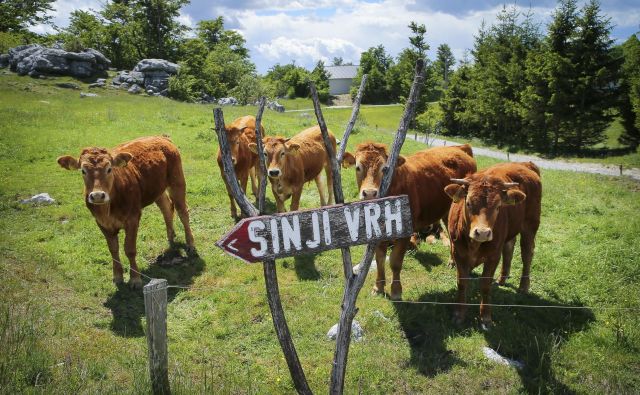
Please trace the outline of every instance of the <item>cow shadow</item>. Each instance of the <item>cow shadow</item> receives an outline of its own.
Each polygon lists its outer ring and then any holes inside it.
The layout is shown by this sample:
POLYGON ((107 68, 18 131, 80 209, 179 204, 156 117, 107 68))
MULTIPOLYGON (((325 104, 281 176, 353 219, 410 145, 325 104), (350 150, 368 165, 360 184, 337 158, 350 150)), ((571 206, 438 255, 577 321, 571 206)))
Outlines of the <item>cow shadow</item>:
POLYGON ((321 278, 321 274, 317 269, 315 265, 316 254, 306 254, 302 255, 298 255, 294 256, 294 268, 297 276, 299 280, 316 281, 321 278))
MULTIPOLYGON (((142 318, 145 314, 144 297, 141 289, 131 289, 128 284, 120 284, 114 293, 109 296, 103 305, 110 309, 113 317, 110 328, 114 334, 123 337, 144 337, 144 331, 142 323, 142 318)), ((193 283, 194 278, 198 276, 203 272, 205 265, 203 260, 198 256, 185 256, 180 254, 179 249, 187 246, 176 244, 173 248, 158 256, 148 268, 141 271, 144 285, 150 281, 148 277, 166 279, 170 285, 178 285, 182 287, 187 287, 193 283)), ((169 288, 167 294, 168 304, 185 288, 169 288)))
MULTIPOLYGON (((411 349, 411 364, 424 375, 431 377, 448 371, 455 366, 465 367, 466 363, 458 358, 453 352, 447 349, 446 342, 452 338, 469 336, 479 332, 483 333, 488 346, 503 356, 523 363, 523 367, 517 370, 523 386, 528 393, 570 393, 570 389, 556 377, 552 364, 552 356, 572 335, 585 330, 595 318, 590 309, 559 309, 560 306, 583 307, 580 303, 544 299, 534 294, 523 295, 515 293, 507 288, 494 286, 492 290, 492 303, 543 306, 539 308, 507 307, 496 307, 492 308, 494 327, 488 331, 482 331, 477 320, 479 313, 479 306, 469 306, 464 324, 457 328, 451 321, 454 307, 442 305, 400 303, 394 304, 400 324, 411 349)), ((420 296, 417 301, 422 302, 455 302, 456 291, 455 286, 451 290, 440 292, 427 292, 420 296)), ((468 303, 479 303, 478 281, 472 281, 473 285, 468 292, 468 303)))
POLYGON ((441 257, 437 254, 432 252, 421 250, 416 250, 412 252, 407 252, 407 254, 413 257, 421 265, 429 272, 431 271, 433 267, 439 266, 444 263, 441 257))

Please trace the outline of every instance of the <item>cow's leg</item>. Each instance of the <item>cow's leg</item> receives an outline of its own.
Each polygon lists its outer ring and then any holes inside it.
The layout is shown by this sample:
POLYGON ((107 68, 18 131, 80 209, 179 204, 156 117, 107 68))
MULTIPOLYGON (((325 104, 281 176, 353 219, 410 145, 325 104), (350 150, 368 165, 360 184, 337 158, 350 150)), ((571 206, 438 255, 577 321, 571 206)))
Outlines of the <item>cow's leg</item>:
POLYGON ((194 238, 190 226, 190 222, 188 208, 186 201, 185 190, 186 188, 184 184, 169 189, 169 194, 177 212, 185 231, 185 240, 188 247, 188 253, 194 253, 195 249, 194 238))
POLYGON ((483 329, 489 329, 492 324, 491 309, 489 305, 490 303, 490 293, 492 284, 494 279, 495 271, 496 271, 500 256, 488 258, 483 267, 482 277, 480 280, 480 291, 481 295, 480 312, 481 324, 483 329))
POLYGON ((384 290, 386 282, 385 273, 385 265, 387 248, 388 244, 383 241, 376 246, 375 251, 375 258, 377 267, 377 271, 376 280, 373 287, 373 294, 384 294, 384 290))
POLYGON ((173 224, 174 210, 173 202, 170 199, 166 192, 163 192, 160 196, 155 202, 160 209, 164 218, 166 226, 167 236, 168 242, 170 247, 172 247, 174 242, 175 236, 175 232, 173 224))
POLYGON ((319 193, 321 206, 323 206, 327 205, 327 202, 325 193, 323 185, 323 182, 321 174, 318 174, 315 179, 315 182, 319 193))
POLYGON ((433 224, 440 229, 439 235, 442 243, 445 247, 449 247, 451 242, 450 242, 448 230, 446 226, 448 222, 449 210, 446 211, 448 212, 444 215, 439 223, 433 224))
POLYGON ((224 178, 223 178, 228 195, 230 203, 230 208, 231 216, 234 220, 238 220, 237 209, 235 203, 235 202, 231 189, 224 178))
POLYGON ((259 191, 259 185, 258 180, 256 174, 259 170, 258 165, 256 165, 249 170, 249 175, 251 179, 251 182, 252 192, 255 198, 258 199, 259 191))
POLYGON ((246 192, 249 176, 249 170, 245 170, 241 172, 239 173, 241 174, 237 174, 238 180, 240 184, 242 191, 246 196, 246 192))
POLYGON ((100 226, 99 227, 106 240, 108 247, 110 253, 112 257, 113 279, 114 284, 118 285, 124 283, 123 273, 123 269, 120 261, 119 250, 118 231, 110 231, 100 226))
POLYGON ((334 204, 335 202, 333 186, 333 177, 331 169, 330 163, 328 162, 325 168, 326 178, 326 183, 328 191, 328 199, 327 204, 330 205, 334 204))
POLYGON ((130 218, 125 225, 125 253, 129 261, 130 267, 130 286, 135 289, 143 287, 139 269, 136 262, 136 256, 137 252, 136 247, 137 234, 140 218, 140 214, 138 214, 137 218, 130 218))
POLYGON ((390 299, 395 300, 402 300, 402 286, 400 277, 404 256, 409 244, 409 238, 403 238, 395 241, 393 248, 390 255, 390 264, 393 276, 391 287, 390 299))
POLYGON ((469 282, 470 270, 470 264, 465 260, 454 254, 455 265, 457 273, 457 289, 456 302, 457 304, 454 309, 453 320, 454 324, 461 325, 464 321, 465 314, 467 309, 466 302, 466 294, 469 282))
POLYGON ((297 211, 299 208, 299 204, 303 186, 301 185, 300 187, 293 190, 292 196, 291 207, 290 211, 297 211))
POLYGON ((500 286, 504 286, 508 278, 509 278, 511 265, 516 238, 514 237, 513 239, 506 242, 505 243, 502 250, 502 262, 501 275, 498 283, 500 286))
POLYGON ((532 260, 534 252, 535 244, 535 233, 531 232, 523 232, 520 237, 521 257, 522 255, 523 267, 518 292, 523 293, 528 293, 530 285, 530 273, 532 260))
POLYGON ((286 212, 286 210, 284 204, 285 202, 277 192, 275 187, 272 183, 272 190, 274 197, 276 201, 277 212, 280 213, 286 212))

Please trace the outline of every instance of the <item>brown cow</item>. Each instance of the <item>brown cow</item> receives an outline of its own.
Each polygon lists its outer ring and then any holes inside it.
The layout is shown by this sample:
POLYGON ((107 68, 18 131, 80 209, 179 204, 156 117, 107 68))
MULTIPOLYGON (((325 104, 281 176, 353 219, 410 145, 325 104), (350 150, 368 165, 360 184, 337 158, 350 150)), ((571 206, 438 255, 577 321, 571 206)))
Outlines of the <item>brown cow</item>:
MULTIPOLYGON (((258 162, 258 156, 249 149, 249 144, 255 143, 255 116, 248 115, 234 120, 231 124, 225 126, 235 172, 237 178, 240 183, 242 189, 245 193, 249 176, 251 178, 252 192, 256 198, 258 195, 257 186, 258 162)), ((238 219, 237 210, 233 196, 224 176, 223 171, 222 158, 220 149, 218 149, 217 162, 229 196, 231 216, 235 219, 238 219)), ((264 129, 261 124, 261 131, 264 137, 264 129)))
MULTIPOLYGON (((411 208, 414 231, 423 230, 447 216, 451 201, 443 189, 450 183, 450 179, 463 177, 476 171, 476 164, 470 145, 432 148, 418 152, 408 157, 399 156, 397 164, 388 193, 389 196, 406 194, 409 198, 411 208)), ((346 152, 343 167, 355 166, 359 195, 362 200, 377 198, 383 174, 383 170, 388 158, 387 145, 369 142, 357 146, 355 155, 346 152)), ((390 298, 396 300, 401 299, 402 291, 400 276, 404 255, 410 243, 410 238, 394 240, 390 258, 390 264, 393 274, 390 298)), ((377 278, 373 290, 377 293, 383 293, 386 281, 384 264, 389 243, 384 242, 377 245, 375 256, 377 264, 377 278)))
MULTIPOLYGON (((315 180, 320 195, 321 205, 333 204, 334 199, 332 175, 328 156, 326 152, 319 126, 314 126, 303 131, 291 138, 278 137, 267 137, 263 139, 268 175, 276 201, 278 213, 286 211, 284 204, 287 199, 292 198, 290 209, 293 211, 298 210, 301 193, 305 183, 315 180), (327 201, 322 184, 321 174, 323 167, 325 171, 329 196, 327 201)), ((328 131, 334 152, 336 152, 336 140, 332 132, 328 131)), ((248 145, 253 152, 257 152, 257 144, 248 145)))
MULTIPOLYGON (((540 221, 542 188, 539 169, 532 162, 527 163, 505 163, 496 165, 460 180, 455 180, 445 188, 446 193, 454 200, 449 216, 448 226, 452 242, 452 251, 458 274, 458 284, 457 303, 465 303, 468 281, 471 270, 478 265, 484 264, 480 281, 481 299, 480 314, 483 327, 491 326, 490 295, 490 289, 501 254, 503 262, 499 284, 503 286, 509 275, 516 235, 520 234, 520 242, 523 265, 519 291, 524 293, 528 292, 530 268, 534 250, 534 240, 540 221)), ((463 323, 465 306, 459 305, 455 310, 454 321, 458 324, 463 323)))
POLYGON ((119 256, 118 232, 123 228, 125 232, 125 253, 131 265, 130 282, 131 287, 140 287, 142 283, 136 262, 136 240, 142 209, 155 201, 164 216, 169 244, 173 244, 175 233, 173 226, 174 204, 185 230, 186 243, 189 247, 189 252, 194 252, 194 241, 189 224, 189 216, 185 196, 186 188, 179 151, 168 137, 144 137, 120 145, 111 150, 93 147, 83 149, 78 160, 71 156, 62 156, 57 159, 58 165, 69 170, 81 170, 85 186, 84 192, 86 205, 106 239, 113 261, 113 281, 117 284, 123 283, 123 271, 119 256))

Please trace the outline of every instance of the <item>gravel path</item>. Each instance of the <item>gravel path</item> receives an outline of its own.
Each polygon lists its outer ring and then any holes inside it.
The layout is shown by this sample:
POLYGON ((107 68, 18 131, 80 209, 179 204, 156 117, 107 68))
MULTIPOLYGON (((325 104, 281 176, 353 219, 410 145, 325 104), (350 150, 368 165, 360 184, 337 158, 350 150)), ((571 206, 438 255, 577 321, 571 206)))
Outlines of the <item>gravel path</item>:
MULTIPOLYGON (((503 160, 508 160, 517 162, 526 161, 531 161, 541 168, 599 174, 613 176, 621 176, 620 166, 614 165, 610 165, 591 163, 570 162, 559 160, 550 160, 531 155, 511 154, 507 158, 507 154, 503 152, 474 146, 473 149, 474 155, 485 156, 503 160)), ((622 175, 627 176, 633 179, 640 181, 640 169, 636 168, 622 169, 622 175)), ((459 145, 459 143, 451 141, 435 138, 430 138, 429 142, 431 146, 454 145, 459 145)), ((418 136, 417 141, 425 143, 425 136, 418 136)), ((414 135, 408 134, 407 137, 415 141, 414 135)))

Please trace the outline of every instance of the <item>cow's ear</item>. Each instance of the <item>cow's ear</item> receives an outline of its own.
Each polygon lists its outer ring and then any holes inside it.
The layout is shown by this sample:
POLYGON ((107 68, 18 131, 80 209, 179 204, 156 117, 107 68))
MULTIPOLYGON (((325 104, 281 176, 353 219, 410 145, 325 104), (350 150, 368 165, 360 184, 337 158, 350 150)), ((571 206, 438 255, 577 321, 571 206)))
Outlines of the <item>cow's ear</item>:
POLYGON ((300 145, 296 143, 286 143, 285 146, 288 152, 292 153, 293 154, 297 154, 300 147, 300 145))
POLYGON ((444 189, 445 193, 451 198, 454 203, 456 203, 465 198, 467 192, 466 187, 466 186, 458 184, 448 184, 444 189))
POLYGON ((406 162, 406 158, 402 155, 399 155, 397 160, 396 167, 400 167, 401 166, 406 162))
POLYGON ((342 167, 345 168, 349 168, 354 166, 356 162, 355 157, 354 155, 349 152, 345 152, 343 158, 342 163, 342 167))
POLYGON ((526 194, 521 191, 517 189, 510 189, 503 191, 502 201, 503 200, 503 205, 513 205, 521 202, 525 200, 526 198, 526 194))
POLYGON ((80 164, 79 163, 74 157, 70 156, 66 155, 68 156, 62 156, 58 158, 57 159, 57 163, 62 167, 69 170, 76 170, 80 168, 80 164))
POLYGON ((257 154, 258 153, 257 148, 257 144, 255 143, 249 143, 248 148, 249 146, 250 151, 254 153, 255 154, 257 154))
POLYGON ((132 154, 125 152, 120 152, 114 157, 112 161, 112 165, 116 167, 123 167, 127 165, 129 161, 133 158, 132 154))

